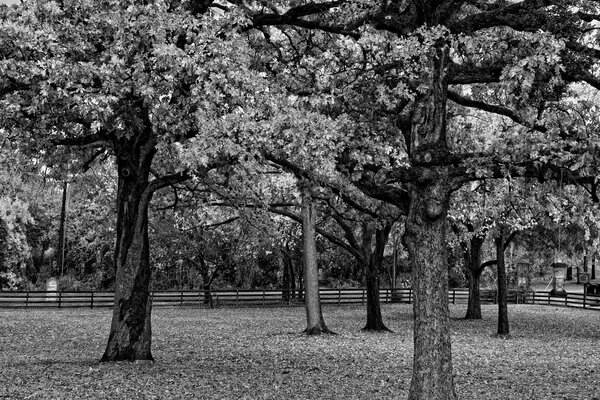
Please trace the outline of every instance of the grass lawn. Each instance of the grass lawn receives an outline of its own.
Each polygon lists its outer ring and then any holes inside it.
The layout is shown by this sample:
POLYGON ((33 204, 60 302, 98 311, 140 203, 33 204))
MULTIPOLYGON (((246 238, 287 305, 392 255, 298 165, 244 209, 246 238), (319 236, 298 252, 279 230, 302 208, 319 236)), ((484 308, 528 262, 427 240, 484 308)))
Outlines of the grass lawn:
MULTIPOLYGON (((153 311, 153 354, 157 362, 152 365, 121 363, 99 364, 98 360, 104 349, 110 322, 110 310, 71 309, 55 310, 0 310, 0 399, 373 399, 404 399, 407 395, 411 376, 412 344, 411 305, 384 305, 383 313, 394 334, 372 334, 359 332, 364 322, 364 307, 325 306, 324 313, 328 326, 340 334, 336 336, 306 337, 298 333, 304 328, 305 314, 302 308, 238 309, 198 309, 158 308, 153 311)), ((496 307, 483 306, 484 320, 464 322, 465 305, 452 306, 453 354, 457 392, 461 399, 600 399, 600 312, 543 306, 509 305, 512 339, 495 339, 496 307)))

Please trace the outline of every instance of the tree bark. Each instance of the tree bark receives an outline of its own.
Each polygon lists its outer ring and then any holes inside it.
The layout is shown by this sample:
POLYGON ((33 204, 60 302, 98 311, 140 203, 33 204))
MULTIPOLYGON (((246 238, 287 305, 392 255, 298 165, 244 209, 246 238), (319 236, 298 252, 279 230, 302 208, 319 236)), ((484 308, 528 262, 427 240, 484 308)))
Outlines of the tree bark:
POLYGON ((481 249, 483 245, 485 237, 477 235, 470 239, 470 248, 468 252, 467 268, 467 273, 469 289, 468 307, 466 312, 465 319, 482 319, 480 292, 480 277, 482 272, 481 267, 481 249))
POLYGON ((449 152, 446 137, 446 121, 447 67, 449 60, 449 45, 446 39, 440 38, 430 50, 429 59, 421 79, 423 89, 415 100, 410 125, 410 158, 413 165, 422 167, 423 173, 409 185, 410 201, 404 238, 411 260, 414 301, 414 347, 413 370, 408 400, 456 400, 456 395, 453 377, 450 336, 448 294, 448 261, 446 245, 448 222, 447 215, 454 183, 447 168, 435 163, 449 152))
MULTIPOLYGON (((391 228, 391 223, 382 228, 375 229, 375 248, 373 252, 370 248, 372 242, 368 240, 369 249, 365 249, 370 253, 366 270, 367 307, 367 321, 363 330, 368 331, 391 331, 385 325, 382 317, 379 293, 380 284, 379 283, 379 273, 383 259, 384 252, 391 228)), ((372 235, 366 229, 363 234, 372 235)))
POLYGON ((319 290, 318 270, 316 240, 316 214, 310 191, 310 187, 303 183, 301 188, 302 192, 302 225, 303 247, 304 269, 305 304, 307 319, 307 327, 304 332, 309 335, 316 335, 326 333, 332 333, 326 326, 322 313, 319 290))
POLYGON ((467 310, 464 319, 471 320, 482 319, 481 305, 480 292, 480 279, 481 273, 478 271, 474 271, 470 269, 467 269, 468 283, 469 294, 467 310))
POLYGON ((447 253, 446 246, 447 216, 450 190, 447 183, 441 179, 424 185, 416 185, 411 192, 411 201, 404 240, 409 252, 412 264, 412 275, 414 299, 414 348, 413 371, 409 400, 441 400, 456 399, 452 369, 449 321, 447 253), (440 208, 430 209, 431 202, 435 202, 440 208))
POLYGON ((148 233, 148 208, 153 192, 149 184, 150 167, 156 150, 154 138, 151 127, 136 133, 133 138, 115 142, 114 146, 117 157, 118 178, 116 243, 115 252, 116 282, 114 304, 111 327, 107 346, 101 361, 124 361, 153 360, 151 352, 151 300, 149 287, 151 276, 148 233))
POLYGON ((498 298, 498 325, 497 336, 509 336, 508 308, 507 305, 507 278, 504 253, 506 248, 505 243, 506 241, 504 231, 501 227, 499 235, 495 238, 496 252, 497 274, 498 298))

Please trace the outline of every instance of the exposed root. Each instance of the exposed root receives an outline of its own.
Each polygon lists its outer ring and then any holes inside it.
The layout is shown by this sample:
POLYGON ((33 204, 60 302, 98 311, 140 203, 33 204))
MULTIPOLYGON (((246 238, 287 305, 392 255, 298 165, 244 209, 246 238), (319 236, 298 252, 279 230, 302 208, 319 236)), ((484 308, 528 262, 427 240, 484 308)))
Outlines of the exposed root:
POLYGON ((367 325, 361 329, 361 331, 375 333, 394 333, 393 331, 388 328, 383 324, 380 325, 375 327, 371 327, 367 325))
POLYGON ((301 332, 309 336, 325 334, 332 335, 337 335, 336 333, 330 330, 325 326, 321 327, 317 326, 318 327, 307 328, 303 331, 301 332))

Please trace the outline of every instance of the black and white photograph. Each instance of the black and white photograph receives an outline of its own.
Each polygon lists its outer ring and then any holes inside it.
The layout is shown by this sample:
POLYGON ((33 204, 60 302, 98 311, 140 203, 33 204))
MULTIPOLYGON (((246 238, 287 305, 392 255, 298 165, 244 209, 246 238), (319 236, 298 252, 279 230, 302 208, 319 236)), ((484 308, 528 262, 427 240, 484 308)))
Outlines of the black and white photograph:
POLYGON ((0 400, 396 400, 600 400, 600 17, 600 0, 0 0, 0 400))

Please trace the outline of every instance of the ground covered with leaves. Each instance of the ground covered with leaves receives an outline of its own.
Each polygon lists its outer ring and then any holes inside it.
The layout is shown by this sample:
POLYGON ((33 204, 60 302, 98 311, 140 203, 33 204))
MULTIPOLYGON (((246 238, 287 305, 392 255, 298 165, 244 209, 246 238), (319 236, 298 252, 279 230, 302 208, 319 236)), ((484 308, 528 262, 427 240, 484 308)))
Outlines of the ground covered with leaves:
MULTIPOLYGON (((412 338, 411 305, 384 305, 383 311, 388 325, 395 333, 373 334, 360 331, 365 319, 364 307, 325 307, 324 312, 327 325, 339 334, 335 336, 307 337, 299 333, 304 327, 304 310, 300 308, 236 309, 194 309, 160 308, 153 311, 153 352, 156 364, 99 363, 109 330, 110 310, 69 309, 57 310, 0 310, 0 399, 356 399, 401 399, 407 396, 411 376, 412 338)), ((484 320, 468 321, 460 319, 465 313, 464 306, 452 306, 453 358, 458 396, 463 399, 600 399, 600 312, 543 306, 513 305, 509 308, 512 336, 509 340, 494 337, 496 318, 494 305, 484 306, 484 320)))

